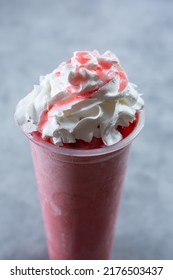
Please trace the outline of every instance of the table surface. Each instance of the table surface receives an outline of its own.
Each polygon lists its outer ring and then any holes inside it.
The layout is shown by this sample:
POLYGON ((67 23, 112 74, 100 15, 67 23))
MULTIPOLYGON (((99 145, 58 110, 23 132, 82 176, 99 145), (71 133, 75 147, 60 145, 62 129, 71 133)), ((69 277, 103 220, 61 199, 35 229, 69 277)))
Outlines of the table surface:
POLYGON ((0 177, 0 259, 47 259, 47 251, 40 208, 28 143, 14 122, 13 116, 17 102, 32 89, 32 85, 38 83, 38 77, 51 71, 61 62, 68 59, 75 50, 97 49, 101 52, 109 49, 117 54, 128 75, 130 81, 138 84, 140 92, 144 93, 146 118, 145 128, 133 145, 119 213, 113 250, 112 259, 173 259, 173 244, 172 240, 173 232, 173 175, 172 168, 173 164, 172 147, 173 131, 172 127, 173 113, 172 107, 173 69, 173 38, 172 34, 173 26, 173 1, 163 0, 102 1, 96 0, 91 1, 77 0, 73 1, 39 0, 22 1, 24 0, 9 1, 1 0, 0 5, 0 69, 1 76, 0 105, 0 113, 1 135, 0 140, 1 154, 0 177))

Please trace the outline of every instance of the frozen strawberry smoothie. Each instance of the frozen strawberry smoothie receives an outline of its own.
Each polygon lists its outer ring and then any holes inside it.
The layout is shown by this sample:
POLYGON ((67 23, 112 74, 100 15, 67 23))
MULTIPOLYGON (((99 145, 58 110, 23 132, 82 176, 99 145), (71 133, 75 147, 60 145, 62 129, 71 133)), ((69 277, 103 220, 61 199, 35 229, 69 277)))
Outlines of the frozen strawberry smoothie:
POLYGON ((110 50, 101 55, 98 51, 79 51, 74 53, 73 57, 69 60, 60 64, 53 72, 40 78, 40 85, 34 87, 33 91, 18 103, 15 114, 15 119, 30 141, 36 177, 44 221, 50 259, 109 259, 111 251, 117 212, 123 183, 127 166, 130 147, 133 140, 138 134, 142 128, 144 123, 143 109, 144 103, 141 95, 137 90, 137 86, 129 82, 126 74, 120 65, 118 58, 110 50))

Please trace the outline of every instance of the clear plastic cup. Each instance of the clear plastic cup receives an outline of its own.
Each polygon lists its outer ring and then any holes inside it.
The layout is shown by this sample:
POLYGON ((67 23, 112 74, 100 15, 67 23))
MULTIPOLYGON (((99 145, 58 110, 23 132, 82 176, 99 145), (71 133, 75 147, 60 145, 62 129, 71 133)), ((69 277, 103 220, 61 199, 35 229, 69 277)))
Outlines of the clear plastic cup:
POLYGON ((123 183, 128 163, 129 152, 132 142, 142 129, 144 124, 144 112, 140 112, 138 123, 134 130, 128 136, 118 143, 112 146, 88 150, 80 150, 58 147, 44 141, 39 141, 35 138, 29 135, 34 166, 40 199, 47 240, 49 255, 50 259, 73 260, 109 259, 111 252, 114 235, 114 230, 123 183))

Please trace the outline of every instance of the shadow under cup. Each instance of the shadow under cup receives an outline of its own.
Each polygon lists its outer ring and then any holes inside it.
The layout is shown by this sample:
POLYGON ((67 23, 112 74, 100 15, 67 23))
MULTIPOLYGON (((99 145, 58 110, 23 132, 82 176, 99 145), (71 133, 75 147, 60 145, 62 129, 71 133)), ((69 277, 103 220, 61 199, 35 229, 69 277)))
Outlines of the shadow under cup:
POLYGON ((78 150, 58 147, 44 141, 39 141, 30 135, 28 135, 30 142, 35 172, 40 199, 47 240, 49 255, 50 259, 69 260, 80 260, 109 259, 111 252, 114 235, 114 230, 121 193, 127 167, 130 148, 134 139, 139 133, 143 127, 144 123, 144 112, 139 113, 139 119, 136 127, 128 136, 118 143, 112 146, 88 150, 78 150))

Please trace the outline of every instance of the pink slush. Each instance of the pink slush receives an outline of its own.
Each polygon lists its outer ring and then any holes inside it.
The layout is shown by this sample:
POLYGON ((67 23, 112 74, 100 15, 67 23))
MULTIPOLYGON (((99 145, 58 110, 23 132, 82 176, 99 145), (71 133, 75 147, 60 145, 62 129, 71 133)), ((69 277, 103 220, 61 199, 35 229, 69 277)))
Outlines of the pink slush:
POLYGON ((59 147, 50 144, 33 138, 30 142, 40 199, 47 239, 49 255, 50 259, 68 260, 101 259, 109 259, 110 257, 114 235, 114 230, 122 188, 128 162, 128 158, 131 144, 142 128, 144 120, 143 113, 140 113, 139 121, 137 125, 130 135, 118 143, 109 147, 100 148, 92 150, 76 150, 59 147))

